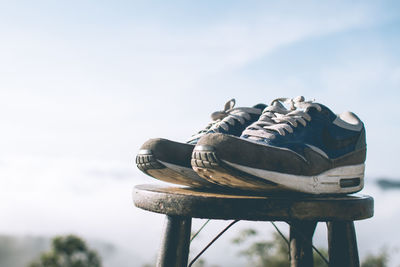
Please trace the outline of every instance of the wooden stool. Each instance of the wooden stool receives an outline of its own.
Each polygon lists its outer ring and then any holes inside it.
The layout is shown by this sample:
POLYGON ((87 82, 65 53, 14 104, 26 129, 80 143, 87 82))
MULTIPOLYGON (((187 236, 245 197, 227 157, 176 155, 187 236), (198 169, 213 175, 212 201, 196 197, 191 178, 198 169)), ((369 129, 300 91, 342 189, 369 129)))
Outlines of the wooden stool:
POLYGON ((233 220, 268 221, 284 221, 290 223, 290 241, 291 267, 308 267, 313 266, 312 249, 312 238, 317 222, 327 222, 328 230, 329 266, 341 267, 354 266, 359 266, 359 261, 355 231, 353 221, 373 217, 373 197, 358 194, 353 195, 322 197, 285 193, 264 195, 252 193, 234 192, 213 192, 190 188, 174 187, 151 185, 139 185, 134 188, 133 196, 134 204, 139 208, 158 213, 166 214, 166 223, 161 247, 157 261, 157 267, 180 267, 187 266, 188 258, 192 218, 199 218, 233 220))

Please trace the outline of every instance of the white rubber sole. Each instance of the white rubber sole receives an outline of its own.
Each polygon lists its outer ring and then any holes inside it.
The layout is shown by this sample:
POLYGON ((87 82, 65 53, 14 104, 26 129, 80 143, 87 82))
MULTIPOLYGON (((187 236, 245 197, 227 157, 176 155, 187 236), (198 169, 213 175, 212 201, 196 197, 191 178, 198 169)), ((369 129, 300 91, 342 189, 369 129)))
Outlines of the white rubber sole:
MULTIPOLYGON (((314 194, 342 194, 353 193, 361 190, 364 185, 364 178, 365 164, 346 166, 335 168, 314 176, 303 176, 287 174, 270 171, 248 167, 222 160, 226 164, 236 169, 241 171, 268 181, 276 183, 279 187, 283 187, 291 190, 314 194)), ((251 185, 245 189, 251 189, 251 185)))

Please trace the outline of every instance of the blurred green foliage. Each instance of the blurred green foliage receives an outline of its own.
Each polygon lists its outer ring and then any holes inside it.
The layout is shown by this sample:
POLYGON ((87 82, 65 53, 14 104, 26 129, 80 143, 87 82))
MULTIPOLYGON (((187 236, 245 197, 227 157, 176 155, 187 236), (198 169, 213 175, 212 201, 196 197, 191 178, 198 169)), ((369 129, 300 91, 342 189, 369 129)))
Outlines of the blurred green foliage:
POLYGON ((40 258, 30 263, 29 267, 101 267, 101 261, 96 251, 89 249, 86 244, 82 239, 77 236, 73 235, 68 235, 66 236, 58 236, 52 239, 51 249, 48 251, 41 254, 40 258))
POLYGON ((388 251, 386 248, 383 248, 380 253, 376 254, 378 255, 371 254, 367 255, 363 261, 361 265, 361 267, 387 267, 389 258, 388 251))
MULTIPOLYGON (((257 267, 290 267, 289 250, 288 245, 284 239, 277 233, 274 233, 271 240, 258 240, 259 235, 257 231, 253 229, 246 229, 239 232, 237 237, 232 240, 233 244, 245 246, 239 253, 240 256, 245 256, 248 260, 248 266, 257 267)), ((369 254, 364 260, 361 265, 361 267, 387 267, 389 256, 387 250, 385 248, 377 254, 369 254)), ((326 267, 327 265, 322 258, 315 252, 313 253, 314 263, 314 267, 326 267)), ((317 248, 325 258, 328 259, 328 251, 323 248, 317 248)))
MULTIPOLYGON (((239 255, 248 258, 249 266, 260 267, 290 267, 289 255, 289 251, 288 246, 286 242, 278 233, 274 233, 272 240, 265 240, 251 241, 251 239, 257 237, 258 235, 257 231, 253 229, 246 229, 241 231, 237 237, 231 241, 238 245, 251 242, 247 247, 239 252, 239 255)), ((320 256, 314 253, 314 267, 321 267, 326 265, 320 256)), ((326 258, 328 253, 325 249, 318 249, 326 258)))

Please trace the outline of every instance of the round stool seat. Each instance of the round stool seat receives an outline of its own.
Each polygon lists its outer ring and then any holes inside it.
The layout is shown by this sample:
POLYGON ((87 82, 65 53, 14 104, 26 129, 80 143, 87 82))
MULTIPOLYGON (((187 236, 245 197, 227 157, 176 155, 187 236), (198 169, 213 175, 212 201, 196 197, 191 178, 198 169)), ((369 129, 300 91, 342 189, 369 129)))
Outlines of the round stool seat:
POLYGON ((318 196, 284 192, 266 194, 238 191, 214 191, 190 188, 186 187, 151 185, 139 185, 134 188, 133 196, 134 204, 141 209, 173 216, 181 216, 195 218, 247 220, 260 221, 347 221, 352 221, 365 219, 373 216, 373 198, 369 196, 360 194, 329 196, 318 196))

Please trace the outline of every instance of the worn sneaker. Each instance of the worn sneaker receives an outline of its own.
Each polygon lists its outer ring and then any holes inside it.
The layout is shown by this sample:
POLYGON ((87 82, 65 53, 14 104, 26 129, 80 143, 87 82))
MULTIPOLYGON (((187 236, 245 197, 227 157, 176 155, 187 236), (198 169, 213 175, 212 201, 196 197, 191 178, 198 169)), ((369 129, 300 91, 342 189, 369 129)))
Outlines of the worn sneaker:
POLYGON ((136 158, 136 163, 138 168, 145 173, 157 179, 167 182, 195 187, 205 187, 215 186, 215 184, 200 177, 193 170, 190 163, 192 151, 200 137, 210 133, 220 133, 224 135, 229 135, 240 136, 243 130, 252 123, 256 122, 266 105, 262 104, 255 105, 254 107, 239 107, 235 108, 235 100, 233 99, 227 102, 223 111, 218 111, 211 114, 212 122, 203 129, 189 139, 187 143, 176 142, 165 139, 151 139, 143 144, 136 158))
POLYGON ((195 171, 202 177, 221 185, 248 190, 269 190, 274 189, 291 190, 314 194, 337 194, 357 192, 363 188, 364 164, 366 157, 366 150, 365 129, 363 123, 355 114, 348 112, 336 115, 325 106, 311 101, 304 101, 303 96, 293 99, 278 99, 273 101, 271 105, 264 110, 258 121, 249 126, 243 133, 240 138, 216 133, 202 137, 198 142, 193 152, 191 163, 195 171), (290 108, 285 108, 284 103, 290 103, 290 108))

